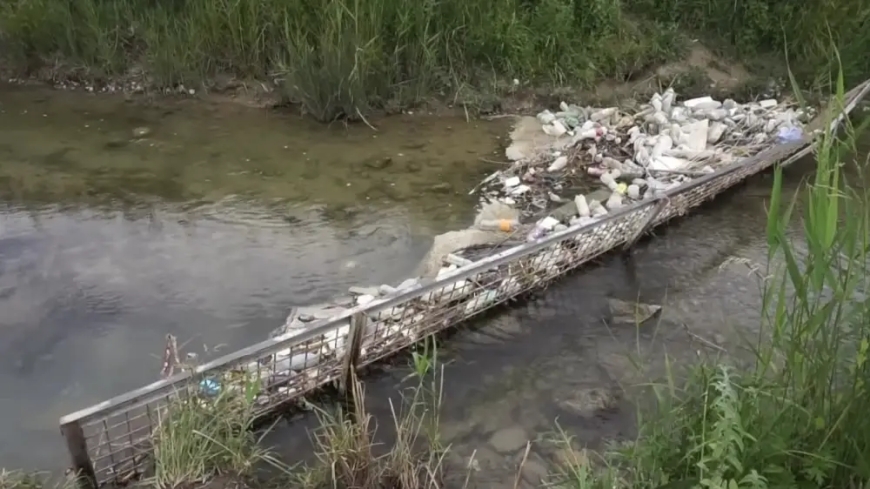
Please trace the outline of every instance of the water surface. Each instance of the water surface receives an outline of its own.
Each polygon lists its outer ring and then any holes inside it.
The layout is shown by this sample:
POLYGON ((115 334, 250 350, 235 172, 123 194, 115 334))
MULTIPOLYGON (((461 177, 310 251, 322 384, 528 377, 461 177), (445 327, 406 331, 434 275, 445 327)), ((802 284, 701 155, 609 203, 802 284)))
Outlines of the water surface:
POLYGON ((480 160, 498 150, 505 125, 423 116, 391 118, 378 123, 377 132, 364 126, 320 125, 286 113, 194 101, 162 102, 158 105, 103 96, 3 87, 0 94, 0 417, 0 466, 47 470, 66 464, 57 424, 58 417, 158 379, 165 333, 174 333, 185 347, 205 357, 256 343, 282 323, 290 307, 325 300, 355 285, 393 283, 410 276, 435 234, 469 224, 474 203, 467 193, 493 166, 480 160))

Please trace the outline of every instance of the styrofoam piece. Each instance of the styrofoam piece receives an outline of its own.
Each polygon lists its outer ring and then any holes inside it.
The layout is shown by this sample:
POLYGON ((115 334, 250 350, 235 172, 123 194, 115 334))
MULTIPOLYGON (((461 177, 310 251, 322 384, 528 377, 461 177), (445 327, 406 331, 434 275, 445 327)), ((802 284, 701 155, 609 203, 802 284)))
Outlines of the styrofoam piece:
POLYGON ((539 221, 536 225, 548 231, 553 230, 556 225, 559 224, 559 220, 551 216, 547 216, 539 221))
POLYGON ((724 123, 720 122, 714 122, 710 124, 707 133, 707 144, 716 144, 722 137, 727 127, 724 123))
POLYGON ((690 161, 683 159, 670 156, 661 156, 661 157, 651 160, 648 169, 655 171, 678 171, 686 169, 690 165, 690 161))
POLYGON ((682 136, 680 143, 685 145, 690 149, 697 151, 706 149, 709 127, 709 121, 705 119, 699 121, 681 126, 682 136))
POLYGON ((713 98, 709 96, 703 96, 705 97, 700 97, 692 99, 687 100, 683 102, 683 106, 688 108, 693 109, 697 107, 701 104, 706 103, 713 102, 713 98))

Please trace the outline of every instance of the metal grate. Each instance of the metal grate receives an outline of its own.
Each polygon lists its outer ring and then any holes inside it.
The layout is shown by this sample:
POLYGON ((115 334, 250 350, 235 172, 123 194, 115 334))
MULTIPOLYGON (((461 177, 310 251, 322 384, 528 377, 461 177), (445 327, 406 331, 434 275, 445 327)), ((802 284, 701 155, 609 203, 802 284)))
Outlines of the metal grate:
MULTIPOLYGON (((663 197, 627 206, 592 224, 569 229, 479 260, 442 278, 353 309, 299 335, 276 337, 187 371, 62 418, 60 423, 74 466, 90 486, 123 483, 144 473, 151 448, 149 442, 168 404, 199 391, 199 383, 204 380, 217 381, 225 389, 241 389, 246 382, 256 381, 260 387, 256 403, 258 414, 265 414, 343 377, 347 370, 365 366, 530 290, 538 288, 610 250, 633 241, 653 227, 684 214, 732 186, 778 162, 788 163, 809 152, 807 141, 774 147, 757 155, 670 190, 663 197)), ((867 81, 850 94, 856 100, 870 89, 867 81)))

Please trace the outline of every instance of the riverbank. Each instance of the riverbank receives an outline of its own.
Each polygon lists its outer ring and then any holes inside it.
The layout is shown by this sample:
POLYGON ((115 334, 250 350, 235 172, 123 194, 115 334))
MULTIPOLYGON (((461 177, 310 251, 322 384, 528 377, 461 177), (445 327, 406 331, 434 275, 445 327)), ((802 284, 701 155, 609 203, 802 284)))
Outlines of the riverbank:
MULTIPOLYGON (((619 3, 596 0, 487 0, 470 3, 458 0, 432 3, 405 0, 289 2, 271 0, 162 2, 86 0, 73 5, 55 0, 15 0, 0 7, 0 44, 6 54, 7 78, 46 81, 61 87, 80 86, 88 90, 195 95, 205 93, 238 93, 258 104, 293 104, 320 120, 358 119, 378 111, 390 113, 436 102, 471 112, 514 112, 525 104, 552 105, 535 99, 562 91, 589 92, 610 85, 631 85, 648 78, 667 63, 684 60, 694 47, 688 40, 699 26, 690 13, 699 6, 676 4, 662 7, 641 0, 619 3)), ((785 39, 797 39, 802 50, 789 57, 800 67, 799 74, 808 83, 828 68, 829 36, 819 30, 819 24, 835 32, 845 59, 852 60, 856 78, 867 68, 861 55, 870 42, 858 27, 868 15, 856 0, 831 17, 822 5, 813 7, 819 16, 787 20, 784 33, 757 20, 757 10, 743 9, 718 22, 737 29, 733 35, 704 24, 705 31, 721 33, 704 41, 717 49, 719 72, 733 60, 766 60, 754 64, 766 84, 772 72, 784 73, 785 62, 765 62, 785 59, 785 39)), ((721 0, 706 8, 729 9, 733 2, 721 0)), ((779 14, 756 1, 773 16, 779 14)))

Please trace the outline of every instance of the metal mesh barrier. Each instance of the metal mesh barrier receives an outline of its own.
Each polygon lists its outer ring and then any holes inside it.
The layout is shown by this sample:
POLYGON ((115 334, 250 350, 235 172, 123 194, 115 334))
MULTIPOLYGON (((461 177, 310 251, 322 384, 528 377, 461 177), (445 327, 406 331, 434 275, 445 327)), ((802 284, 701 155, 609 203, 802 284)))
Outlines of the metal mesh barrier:
MULTIPOLYGON (((432 334, 455 325, 483 311, 546 284, 607 251, 632 241, 653 227, 685 213, 750 176, 795 154, 806 154, 806 141, 775 147, 743 161, 670 190, 660 198, 637 203, 610 214, 594 224, 569 229, 479 260, 442 278, 350 310, 301 334, 276 337, 220 358, 206 364, 62 418, 61 427, 75 468, 91 486, 128 481, 146 472, 153 434, 167 415, 167 405, 202 395, 202 383, 213 383, 223 389, 242 391, 252 382, 257 384, 256 413, 266 414, 346 376, 349 371, 378 361, 432 334)), ((862 96, 870 87, 866 82, 853 98, 862 96)))

